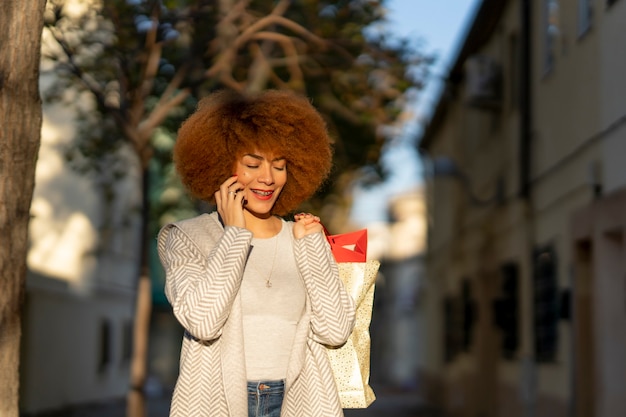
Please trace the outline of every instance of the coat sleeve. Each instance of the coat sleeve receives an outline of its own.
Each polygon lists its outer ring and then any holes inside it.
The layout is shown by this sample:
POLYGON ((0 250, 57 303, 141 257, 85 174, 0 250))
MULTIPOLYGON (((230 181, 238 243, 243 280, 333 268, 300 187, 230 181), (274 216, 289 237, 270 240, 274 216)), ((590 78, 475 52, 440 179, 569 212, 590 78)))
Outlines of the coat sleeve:
POLYGON ((355 302, 347 292, 344 285, 339 276, 338 268, 327 241, 322 233, 314 233, 294 241, 294 250, 297 263, 304 280, 305 286, 311 301, 311 330, 315 341, 328 346, 339 346, 346 342, 353 330, 355 319, 355 302))
POLYGON ((159 234, 158 241, 159 256, 166 273, 165 294, 172 307, 174 315, 190 335, 200 340, 211 340, 220 336, 224 325, 230 313, 233 302, 239 290, 246 260, 250 249, 252 234, 245 229, 227 226, 220 238, 216 238, 212 249, 206 256, 190 236, 173 223, 164 227, 159 234))

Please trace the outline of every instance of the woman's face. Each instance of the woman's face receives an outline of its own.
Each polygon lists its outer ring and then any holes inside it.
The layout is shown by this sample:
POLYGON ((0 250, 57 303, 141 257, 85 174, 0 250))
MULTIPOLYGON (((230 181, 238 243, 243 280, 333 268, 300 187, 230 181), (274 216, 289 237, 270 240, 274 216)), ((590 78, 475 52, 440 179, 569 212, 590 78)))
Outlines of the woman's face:
POLYGON ((274 155, 256 151, 254 152, 245 154, 236 161, 235 168, 235 174, 237 174, 237 181, 244 186, 244 205, 245 209, 254 214, 260 216, 265 216, 269 215, 287 180, 287 163, 284 157, 274 155))

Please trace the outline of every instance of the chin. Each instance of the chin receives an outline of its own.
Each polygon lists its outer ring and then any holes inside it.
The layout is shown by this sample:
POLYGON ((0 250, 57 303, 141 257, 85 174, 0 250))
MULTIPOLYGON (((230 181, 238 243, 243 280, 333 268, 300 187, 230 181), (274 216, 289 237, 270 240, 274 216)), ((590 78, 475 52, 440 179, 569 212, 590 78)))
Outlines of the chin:
POLYGON ((271 212, 273 208, 273 204, 261 207, 260 208, 258 204, 256 205, 251 205, 247 204, 244 208, 252 214, 259 217, 272 215, 271 214, 271 212))

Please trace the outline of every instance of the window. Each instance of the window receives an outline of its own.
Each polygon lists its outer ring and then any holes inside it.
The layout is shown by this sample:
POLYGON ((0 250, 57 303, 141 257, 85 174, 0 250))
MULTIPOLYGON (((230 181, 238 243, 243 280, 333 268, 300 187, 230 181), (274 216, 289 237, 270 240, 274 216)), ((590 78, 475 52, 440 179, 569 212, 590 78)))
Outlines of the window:
POLYGON ((555 362, 558 342, 558 320, 560 315, 559 304, 559 293, 557 279, 557 264, 555 250, 551 247, 547 247, 535 250, 533 266, 534 302, 534 337, 535 357, 537 362, 555 362))
POLYGON ((544 63, 545 71, 548 72, 554 67, 558 41, 560 31, 559 0, 544 0, 544 28, 545 32, 544 36, 545 40, 545 52, 544 63))
POLYGON ((105 373, 110 364, 112 358, 111 349, 111 325, 109 321, 105 319, 100 321, 99 334, 99 343, 98 366, 98 373, 105 373))
POLYGON ((476 304, 472 296, 471 282, 469 278, 464 278, 461 282, 460 294, 450 295, 444 298, 443 302, 444 316, 444 356, 446 363, 451 362, 461 353, 470 351, 472 342, 473 331, 476 321, 476 304))
POLYGON ((462 350, 462 337, 463 339, 462 330, 463 330, 461 300, 459 296, 449 296, 444 299, 444 359, 446 363, 451 363, 462 350))
POLYGON ((122 337, 121 344, 122 342, 121 350, 122 356, 121 354, 122 365, 127 365, 131 360, 132 355, 133 337, 133 324, 131 320, 128 319, 124 321, 122 328, 122 337))
POLYGON ((592 19, 592 11, 591 0, 578 0, 578 36, 582 36, 589 31, 591 27, 592 19))
POLYGON ((475 319, 475 304, 472 298, 471 284, 469 279, 464 279, 462 283, 461 296, 461 305, 463 317, 462 318, 462 347, 464 351, 469 351, 471 347, 472 337, 475 319))
POLYGON ((497 326, 502 330, 502 354, 505 359, 513 359, 519 345, 519 339, 518 335, 519 327, 519 319, 518 296, 519 292, 518 273, 518 265, 515 263, 507 263, 502 266, 500 271, 501 283, 500 296, 495 302, 495 317, 497 326))

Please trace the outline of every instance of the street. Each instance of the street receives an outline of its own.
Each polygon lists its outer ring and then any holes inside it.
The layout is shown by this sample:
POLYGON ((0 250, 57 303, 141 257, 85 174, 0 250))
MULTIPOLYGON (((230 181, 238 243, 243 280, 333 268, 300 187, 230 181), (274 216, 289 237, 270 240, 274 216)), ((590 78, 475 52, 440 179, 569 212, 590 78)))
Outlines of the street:
POLYGON ((392 392, 378 391, 376 401, 366 409, 353 409, 345 410, 345 417, 387 417, 391 416, 396 417, 443 417, 443 415, 433 408, 424 403, 420 398, 417 393, 409 392, 392 392))
MULTIPOLYGON (((376 394, 378 399, 367 409, 353 409, 345 410, 345 417, 443 417, 443 415, 422 402, 416 393, 383 391, 379 390, 376 394)), ((24 417, 125 417, 125 402, 121 400, 114 400, 78 407, 24 417)), ((168 417, 169 405, 169 395, 148 398, 148 417, 168 417)))

